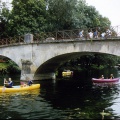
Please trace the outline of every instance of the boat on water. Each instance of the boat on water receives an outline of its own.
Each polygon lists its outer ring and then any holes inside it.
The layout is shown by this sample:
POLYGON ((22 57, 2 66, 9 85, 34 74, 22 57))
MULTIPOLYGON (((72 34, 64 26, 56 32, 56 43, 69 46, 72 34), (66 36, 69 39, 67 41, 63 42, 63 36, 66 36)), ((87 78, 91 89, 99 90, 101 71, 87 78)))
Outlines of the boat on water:
POLYGON ((30 86, 27 85, 27 86, 16 85, 18 86, 12 86, 12 88, 8 88, 3 86, 0 86, 0 93, 6 92, 4 93, 15 92, 25 91, 30 90, 28 91, 40 88, 40 84, 33 84, 30 86))
POLYGON ((93 78, 92 77, 92 82, 95 83, 114 83, 119 82, 119 78, 107 79, 99 78, 101 79, 93 78))
POLYGON ((62 77, 72 77, 73 75, 73 71, 69 70, 64 70, 62 73, 62 77))

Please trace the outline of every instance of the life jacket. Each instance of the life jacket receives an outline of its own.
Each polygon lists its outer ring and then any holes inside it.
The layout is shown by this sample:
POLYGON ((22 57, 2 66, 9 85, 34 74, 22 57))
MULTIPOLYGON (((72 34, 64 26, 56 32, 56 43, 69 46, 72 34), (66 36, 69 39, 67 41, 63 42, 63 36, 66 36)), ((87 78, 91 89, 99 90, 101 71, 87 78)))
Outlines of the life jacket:
POLYGON ((13 86, 13 82, 11 82, 13 81, 9 82, 9 87, 12 87, 13 86))

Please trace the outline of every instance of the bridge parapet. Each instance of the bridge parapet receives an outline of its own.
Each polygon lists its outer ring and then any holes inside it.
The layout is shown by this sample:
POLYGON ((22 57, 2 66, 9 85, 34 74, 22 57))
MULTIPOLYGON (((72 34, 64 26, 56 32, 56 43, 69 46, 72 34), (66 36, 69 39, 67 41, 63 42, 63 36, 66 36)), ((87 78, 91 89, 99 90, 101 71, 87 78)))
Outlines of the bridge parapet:
POLYGON ((88 30, 88 28, 68 30, 59 31, 51 32, 42 32, 35 34, 29 33, 22 36, 17 36, 1 39, 0 40, 0 46, 7 45, 25 44, 32 43, 39 43, 52 41, 57 40, 57 41, 62 40, 74 40, 76 39, 81 40, 98 39, 98 40, 105 39, 112 39, 120 37, 120 26, 118 26, 112 27, 112 25, 109 29, 105 27, 106 28, 101 27, 100 29, 100 27, 90 28, 88 30), (111 33, 108 33, 108 31, 110 32, 111 30, 111 33))

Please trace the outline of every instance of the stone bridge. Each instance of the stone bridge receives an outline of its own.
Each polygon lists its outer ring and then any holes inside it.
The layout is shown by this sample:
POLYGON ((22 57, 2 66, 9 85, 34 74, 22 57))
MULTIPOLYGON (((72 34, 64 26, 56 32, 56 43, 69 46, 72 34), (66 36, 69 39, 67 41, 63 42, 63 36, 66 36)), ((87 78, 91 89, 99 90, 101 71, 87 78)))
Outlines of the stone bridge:
POLYGON ((75 39, 59 40, 54 40, 52 39, 48 41, 38 42, 40 43, 32 42, 30 37, 27 41, 27 42, 19 44, 9 45, 0 46, 0 56, 6 57, 12 60, 13 61, 20 67, 21 71, 21 80, 25 80, 27 76, 34 80, 49 79, 55 79, 55 72, 59 66, 70 59, 83 55, 91 53, 102 53, 120 56, 120 38, 108 39, 101 39, 83 40, 75 39))

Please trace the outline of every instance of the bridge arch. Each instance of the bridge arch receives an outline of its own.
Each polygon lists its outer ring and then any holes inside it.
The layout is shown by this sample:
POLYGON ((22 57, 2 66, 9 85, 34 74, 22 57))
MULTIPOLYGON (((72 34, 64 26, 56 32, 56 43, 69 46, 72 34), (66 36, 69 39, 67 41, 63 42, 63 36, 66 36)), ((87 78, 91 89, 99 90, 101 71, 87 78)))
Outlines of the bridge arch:
POLYGON ((69 53, 56 56, 46 61, 41 65, 39 66, 34 75, 34 79, 37 79, 35 80, 39 79, 43 79, 47 78, 46 79, 50 77, 51 78, 50 76, 54 77, 52 78, 55 79, 55 75, 54 74, 59 67, 63 64, 69 60, 79 57, 84 55, 88 55, 92 53, 95 54, 105 54, 112 55, 114 54, 110 54, 101 52, 71 52, 73 53, 69 53))

